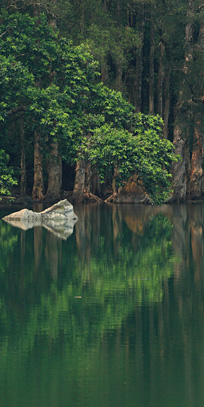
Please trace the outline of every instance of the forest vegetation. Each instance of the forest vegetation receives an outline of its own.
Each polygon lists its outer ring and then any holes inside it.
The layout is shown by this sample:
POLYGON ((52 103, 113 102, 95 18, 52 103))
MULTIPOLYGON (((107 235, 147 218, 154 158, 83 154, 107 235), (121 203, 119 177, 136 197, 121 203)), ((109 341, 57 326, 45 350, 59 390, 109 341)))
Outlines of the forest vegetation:
POLYGON ((202 198, 204 193, 203 162, 203 76, 202 71, 204 55, 204 7, 200 0, 104 0, 2 0, 0 11, 0 195, 7 195, 18 182, 21 197, 30 194, 33 200, 53 200, 58 199, 62 190, 73 190, 73 199, 82 201, 85 195, 103 197, 123 191, 124 184, 131 179, 146 191, 152 203, 160 203, 169 198, 179 201, 202 198))

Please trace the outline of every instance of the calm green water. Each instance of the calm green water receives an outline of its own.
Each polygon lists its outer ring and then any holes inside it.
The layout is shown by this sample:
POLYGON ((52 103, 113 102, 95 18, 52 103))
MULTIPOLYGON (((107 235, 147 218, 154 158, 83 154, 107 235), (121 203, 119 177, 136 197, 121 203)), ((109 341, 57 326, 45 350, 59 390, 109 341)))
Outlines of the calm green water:
MULTIPOLYGON (((0 406, 5 407, 179 407, 202 407, 204 403, 204 206, 198 205, 165 206, 160 208, 127 205, 119 206, 88 206, 75 208, 80 220, 75 225, 73 234, 65 241, 44 228, 38 227, 25 231, 0 221, 0 406)), ((1 217, 5 215, 5 211, 0 213, 1 217)))

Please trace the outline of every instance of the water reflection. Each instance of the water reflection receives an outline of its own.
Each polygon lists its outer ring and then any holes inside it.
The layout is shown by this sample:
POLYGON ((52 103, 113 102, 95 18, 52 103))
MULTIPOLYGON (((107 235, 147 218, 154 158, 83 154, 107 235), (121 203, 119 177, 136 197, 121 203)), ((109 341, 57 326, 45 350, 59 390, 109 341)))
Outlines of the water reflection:
MULTIPOLYGON (((77 219, 76 218, 72 219, 67 219, 61 218, 55 219, 49 218, 51 219, 43 219, 27 217, 21 217, 21 219, 12 218, 4 219, 6 218, 1 219, 12 226, 20 229, 26 231, 30 229, 39 227, 43 227, 55 235, 59 238, 66 240, 73 232, 74 226, 77 221, 77 219)), ((42 204, 35 204, 34 207, 34 212, 42 212, 42 204)))
POLYGON ((76 209, 79 220, 75 226, 75 236, 65 243, 51 233, 47 233, 40 226, 28 231, 12 229, 8 224, 1 223, 1 251, 5 254, 1 258, 1 285, 0 292, 5 313, 8 313, 8 302, 10 308, 7 317, 13 319, 13 323, 18 316, 17 312, 23 308, 23 324, 27 323, 25 313, 31 325, 34 314, 35 330, 50 335, 50 330, 57 338, 62 327, 64 333, 68 333, 73 344, 75 340, 75 329, 79 338, 90 340, 90 336, 100 336, 108 329, 120 326, 123 320, 134 308, 136 303, 161 301, 163 294, 163 282, 173 274, 173 262, 171 237, 172 233, 172 226, 167 217, 161 214, 154 215, 151 210, 146 212, 132 208, 102 208, 98 206, 86 206, 76 209), (62 313, 67 313, 66 324, 62 321, 62 313), (50 328, 55 318, 55 332, 50 328), (77 297, 82 299, 81 305, 76 301, 77 297), (81 311, 83 307, 83 320, 81 320, 81 311), (8 245, 6 254, 5 241, 8 245), (39 320, 38 315, 44 315, 39 320), (131 220, 131 230, 129 225, 131 220))
POLYGON ((150 207, 138 206, 86 206, 74 208, 79 220, 75 226, 74 234, 65 242, 39 226, 26 232, 0 222, 0 383, 5 383, 2 388, 4 405, 12 405, 5 377, 12 377, 14 406, 68 406, 120 406, 164 406, 194 407, 204 402, 204 387, 203 346, 204 342, 203 251, 203 237, 204 209, 202 205, 150 207))

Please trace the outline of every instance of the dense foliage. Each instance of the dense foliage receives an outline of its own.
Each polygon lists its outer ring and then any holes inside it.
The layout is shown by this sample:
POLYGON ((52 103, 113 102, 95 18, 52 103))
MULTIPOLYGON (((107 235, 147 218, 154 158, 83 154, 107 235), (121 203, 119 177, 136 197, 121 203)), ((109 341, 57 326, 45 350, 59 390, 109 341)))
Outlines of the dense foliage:
MULTIPOLYGON (((87 165, 91 164, 98 173, 101 181, 116 181, 117 186, 124 184, 135 173, 153 202, 161 203, 170 192, 171 186, 170 164, 174 159, 173 147, 170 141, 163 137, 162 128, 166 133, 166 121, 164 116, 164 123, 154 114, 156 109, 149 109, 150 116, 137 113, 142 110, 148 114, 146 100, 151 86, 141 97, 143 107, 138 104, 139 81, 138 62, 136 63, 135 80, 137 84, 133 86, 133 68, 140 49, 144 45, 140 33, 140 22, 145 22, 148 14, 138 12, 146 8, 145 3, 129 5, 124 2, 118 2, 116 14, 114 1, 104 2, 97 0, 80 3, 77 9, 74 0, 63 4, 63 16, 60 2, 22 2, 17 0, 12 3, 5 1, 2 7, 0 37, 0 110, 1 146, 10 156, 20 183, 21 195, 32 192, 33 199, 41 199, 47 191, 47 196, 54 199, 58 196, 62 185, 62 161, 73 167, 80 159, 84 162, 75 168, 86 172, 85 179, 75 181, 75 190, 79 195, 92 190, 92 180, 87 165), (64 23, 70 24, 71 18, 74 26, 67 31, 64 23)), ((152 4, 152 18, 157 16, 152 4)), ((180 13, 184 16, 184 10, 181 6, 180 13)), ((144 29, 149 33, 149 25, 144 29)), ((169 52, 173 54, 171 46, 169 52)), ((179 46, 174 48, 175 53, 179 46)), ((161 117, 163 112, 158 111, 161 117)))
POLYGON ((10 195, 12 187, 17 184, 17 182, 14 177, 13 174, 14 172, 12 168, 8 165, 9 161, 9 157, 5 152, 4 150, 0 149, 0 196, 10 195))
POLYGON ((162 138, 162 132, 161 127, 162 123, 160 118, 154 118, 138 114, 136 124, 131 132, 123 129, 119 129, 107 124, 95 129, 92 135, 83 139, 81 148, 82 156, 87 156, 87 160, 91 162, 92 165, 96 165, 100 177, 103 183, 108 177, 114 179, 118 187, 124 185, 128 180, 131 177, 144 186, 152 201, 159 204, 165 200, 170 193, 171 185, 171 180, 170 167, 175 158, 173 151, 171 142, 162 138), (135 173, 138 176, 134 177, 135 173))

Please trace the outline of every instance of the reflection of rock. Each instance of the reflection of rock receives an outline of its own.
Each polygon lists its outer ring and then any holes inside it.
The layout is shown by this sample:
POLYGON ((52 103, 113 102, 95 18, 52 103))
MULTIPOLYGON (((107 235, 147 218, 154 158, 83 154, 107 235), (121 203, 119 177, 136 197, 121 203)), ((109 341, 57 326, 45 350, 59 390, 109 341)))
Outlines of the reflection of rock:
POLYGON ((35 226, 42 226, 42 224, 41 219, 37 219, 33 220, 29 219, 15 219, 11 218, 13 217, 7 216, 2 219, 12 226, 17 227, 21 229, 26 231, 27 230, 35 226))
POLYGON ((4 217, 3 220, 7 222, 13 226, 18 227, 24 230, 27 230, 35 226, 42 226, 59 237, 66 240, 73 232, 73 228, 78 218, 73 211, 73 206, 66 199, 57 203, 43 211, 38 213, 31 210, 25 209, 16 212, 4 217))
POLYGON ((61 224, 54 221, 49 221, 45 223, 42 224, 42 226, 46 228, 49 231, 54 234, 58 237, 64 240, 65 240, 73 233, 73 229, 75 224, 77 221, 77 219, 72 219, 74 220, 67 221, 61 224))

